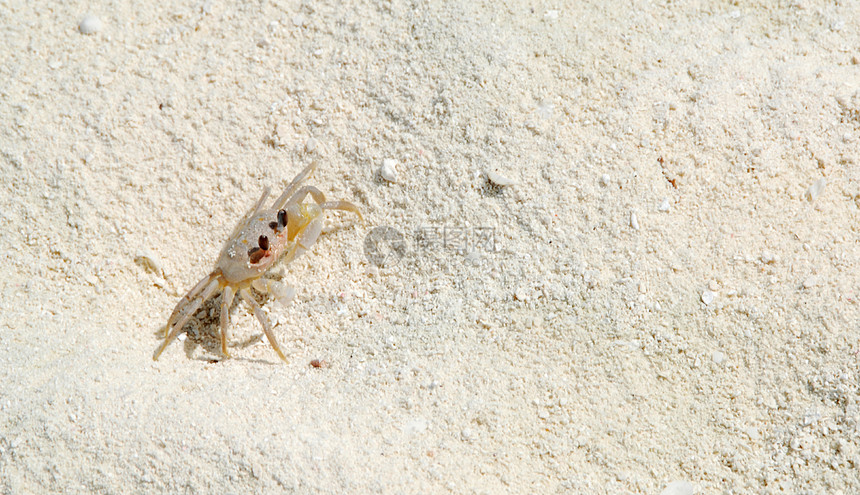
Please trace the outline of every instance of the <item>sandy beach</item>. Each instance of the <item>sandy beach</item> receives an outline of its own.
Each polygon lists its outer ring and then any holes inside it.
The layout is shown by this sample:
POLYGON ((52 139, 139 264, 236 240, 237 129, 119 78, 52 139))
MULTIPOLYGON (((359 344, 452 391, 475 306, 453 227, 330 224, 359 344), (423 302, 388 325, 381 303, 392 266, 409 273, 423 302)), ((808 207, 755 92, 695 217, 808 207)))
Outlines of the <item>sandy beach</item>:
POLYGON ((860 5, 856 2, 525 2, 358 1, 180 2, 161 7, 135 2, 34 4, 14 0, 0 4, 0 452, 1 493, 307 493, 860 494, 860 5), (232 304, 228 360, 220 353, 220 296, 206 302, 155 362, 169 314, 182 296, 212 269, 223 245, 266 186, 276 195, 311 162, 318 166, 308 181, 330 200, 352 201, 364 216, 328 211, 321 237, 305 255, 267 275, 296 289, 292 302, 256 295, 289 362, 279 360, 246 302, 232 304))

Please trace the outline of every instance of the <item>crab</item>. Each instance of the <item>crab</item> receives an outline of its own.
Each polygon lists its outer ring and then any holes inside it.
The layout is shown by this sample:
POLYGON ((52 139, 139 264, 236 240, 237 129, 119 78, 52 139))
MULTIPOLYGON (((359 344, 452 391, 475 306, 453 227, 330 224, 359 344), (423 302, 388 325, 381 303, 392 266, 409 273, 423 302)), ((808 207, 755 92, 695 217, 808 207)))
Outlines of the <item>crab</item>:
POLYGON ((165 349, 178 335, 189 320, 207 300, 221 292, 220 331, 221 353, 227 358, 231 357, 227 348, 230 306, 236 294, 252 308, 271 346, 283 361, 288 362, 279 346, 268 319, 251 293, 251 288, 263 293, 272 293, 279 299, 290 299, 292 291, 279 282, 263 277, 280 258, 289 263, 310 248, 316 241, 322 229, 325 210, 341 210, 356 213, 362 221, 361 213, 355 205, 346 201, 327 202, 322 192, 314 186, 298 187, 315 169, 315 162, 300 172, 269 209, 263 206, 271 191, 267 186, 251 211, 237 225, 222 250, 213 270, 180 299, 169 318, 164 331, 164 340, 153 356, 156 361, 165 349), (314 202, 303 203, 309 194, 314 202))

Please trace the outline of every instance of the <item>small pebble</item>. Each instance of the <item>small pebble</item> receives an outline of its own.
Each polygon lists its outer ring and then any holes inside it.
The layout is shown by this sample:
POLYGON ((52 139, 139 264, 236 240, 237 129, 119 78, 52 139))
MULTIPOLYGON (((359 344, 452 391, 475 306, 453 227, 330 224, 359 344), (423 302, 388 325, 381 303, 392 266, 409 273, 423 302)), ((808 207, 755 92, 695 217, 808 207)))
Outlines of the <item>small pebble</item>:
POLYGON ((661 212, 667 212, 670 210, 671 204, 669 198, 664 198, 660 205, 659 204, 658 210, 661 212))
POLYGON ((315 138, 311 137, 306 141, 305 148, 308 153, 313 153, 317 147, 317 141, 315 138))
POLYGON ((86 15, 81 21, 78 27, 79 31, 83 34, 87 35, 96 33, 102 30, 103 26, 102 21, 98 18, 92 15, 86 15))
POLYGON ((809 275, 802 283, 802 288, 809 289, 817 286, 820 284, 820 280, 818 276, 814 275, 809 275))
POLYGON ((726 357, 724 353, 720 351, 715 351, 711 353, 711 358, 714 363, 718 365, 723 363, 725 361, 726 357))
POLYGON ((396 169, 397 162, 392 159, 385 159, 382 166, 380 170, 380 174, 383 179, 389 182, 396 182, 397 178, 397 174, 396 169))
POLYGON ((815 201, 823 192, 826 185, 826 178, 821 178, 811 185, 806 191, 805 196, 809 201, 815 201))
POLYGON ((611 179, 609 175, 607 174, 603 174, 599 179, 600 186, 604 186, 604 187, 608 185, 611 179))
POLYGON ((404 432, 410 435, 415 435, 423 433, 428 429, 429 423, 426 419, 422 418, 417 418, 408 422, 403 428, 404 432))
POLYGON ((501 175, 491 171, 487 171, 487 176, 488 180, 495 185, 502 187, 507 186, 513 185, 515 183, 510 179, 501 175))
POLYGON ((766 250, 760 255, 760 259, 763 264, 771 264, 775 263, 779 261, 779 257, 770 251, 766 250))
POLYGON ((527 290, 523 287, 518 287, 515 291, 514 295, 516 299, 516 300, 523 301, 527 301, 528 299, 528 294, 527 290))
POLYGON ((686 481, 674 481, 667 486, 659 495, 693 495, 695 491, 694 486, 690 483, 686 481))
POLYGON ((715 296, 715 292, 711 290, 707 290, 703 291, 701 296, 701 300, 705 305, 709 305, 714 302, 715 296))
POLYGON ((474 433, 471 429, 467 428, 466 428, 461 431, 461 436, 462 440, 467 441, 471 441, 474 437, 474 433))
POLYGON ((637 214, 634 210, 630 215, 630 225, 634 230, 639 231, 640 227, 637 214))
POLYGON ((750 426, 743 430, 746 434, 751 440, 756 441, 760 439, 761 435, 756 427, 752 426, 750 426))
POLYGON ((162 277, 164 277, 163 265, 157 257, 149 251, 141 249, 136 252, 134 261, 146 271, 162 277))

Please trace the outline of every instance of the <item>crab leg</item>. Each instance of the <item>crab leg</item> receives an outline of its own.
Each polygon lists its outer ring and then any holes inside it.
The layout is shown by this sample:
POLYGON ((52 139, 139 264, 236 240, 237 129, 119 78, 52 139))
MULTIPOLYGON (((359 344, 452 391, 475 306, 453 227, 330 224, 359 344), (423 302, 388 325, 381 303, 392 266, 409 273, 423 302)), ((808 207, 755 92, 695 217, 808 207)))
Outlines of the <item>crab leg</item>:
POLYGON ((220 335, 222 354, 226 357, 231 357, 227 350, 228 329, 229 321, 229 310, 232 303, 235 292, 235 290, 232 286, 228 285, 224 288, 222 295, 220 321, 220 335))
POLYGON ((212 280, 220 275, 220 271, 214 271, 204 278, 187 293, 183 296, 177 304, 166 325, 164 335, 166 339, 169 331, 179 314, 181 309, 189 302, 195 298, 212 280))
POLYGON ((157 360, 166 347, 174 340, 185 324, 204 302, 210 298, 218 289, 220 284, 217 279, 211 281, 200 296, 192 303, 177 324, 174 325, 162 344, 158 349, 152 359, 157 360))
POLYGON ((273 209, 278 210, 284 207, 288 200, 296 191, 300 183, 310 175, 316 167, 318 163, 314 162, 301 171, 286 188, 282 195, 278 198, 274 204, 273 209))
MULTIPOLYGON (((298 244, 294 242, 283 257, 283 262, 286 266, 291 262, 297 257, 297 253, 299 248, 298 244)), ((305 252, 303 250, 298 254, 305 252)))
POLYGON ((242 299, 253 308, 255 315, 262 325, 264 332, 270 344, 279 356, 284 362, 288 362, 281 350, 273 333, 268 320, 258 303, 254 299, 247 289, 240 289, 239 294, 242 299))
POLYGON ((346 201, 332 201, 328 202, 320 203, 320 207, 325 210, 339 210, 352 212, 358 215, 360 220, 364 222, 363 216, 361 214, 359 210, 355 205, 350 202, 346 201))
POLYGON ((285 204, 288 205, 296 205, 302 202, 309 193, 317 204, 321 204, 325 203, 325 196, 319 189, 313 186, 305 186, 300 189, 287 200, 285 204))

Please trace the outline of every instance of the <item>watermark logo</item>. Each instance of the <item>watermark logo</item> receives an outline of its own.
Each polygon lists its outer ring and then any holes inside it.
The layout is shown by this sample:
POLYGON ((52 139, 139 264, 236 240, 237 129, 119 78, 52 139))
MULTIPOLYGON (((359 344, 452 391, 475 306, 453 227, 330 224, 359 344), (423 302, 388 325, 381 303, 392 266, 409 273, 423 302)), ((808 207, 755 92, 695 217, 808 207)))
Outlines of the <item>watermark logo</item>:
POLYGON ((392 266, 396 264, 406 255, 407 249, 406 241, 404 236, 401 232, 394 228, 389 226, 380 226, 372 229, 365 238, 364 249, 366 257, 370 263, 378 267, 383 268, 392 266))
POLYGON ((411 233, 411 238, 395 228, 388 226, 381 226, 373 228, 365 238, 364 249, 367 260, 372 264, 380 268, 391 267, 410 255, 428 255, 432 252, 452 252, 464 256, 477 251, 495 252, 495 229, 491 227, 453 227, 452 226, 420 226, 411 233))

